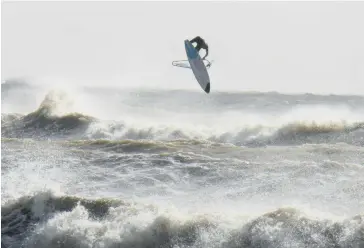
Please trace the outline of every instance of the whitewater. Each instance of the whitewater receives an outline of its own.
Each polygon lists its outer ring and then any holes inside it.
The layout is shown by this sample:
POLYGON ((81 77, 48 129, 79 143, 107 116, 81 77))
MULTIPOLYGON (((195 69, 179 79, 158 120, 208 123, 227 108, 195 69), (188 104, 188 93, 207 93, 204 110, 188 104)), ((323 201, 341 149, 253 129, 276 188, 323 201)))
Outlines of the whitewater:
POLYGON ((117 88, 103 86, 52 88, 21 81, 7 81, 2 83, 1 158, 1 247, 58 248, 173 248, 248 248, 364 247, 364 96, 299 94, 282 94, 275 92, 217 92, 213 90, 209 95, 201 91, 117 88))

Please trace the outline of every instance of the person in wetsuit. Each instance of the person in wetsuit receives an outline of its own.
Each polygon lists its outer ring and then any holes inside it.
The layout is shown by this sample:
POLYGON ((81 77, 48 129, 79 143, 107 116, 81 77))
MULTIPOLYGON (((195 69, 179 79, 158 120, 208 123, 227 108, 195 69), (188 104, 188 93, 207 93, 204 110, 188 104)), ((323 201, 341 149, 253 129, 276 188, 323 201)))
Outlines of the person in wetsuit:
POLYGON ((197 44, 195 48, 198 52, 199 52, 201 48, 205 50, 206 52, 205 56, 202 59, 204 60, 208 55, 208 46, 204 40, 200 36, 196 36, 196 37, 189 41, 192 43, 196 43, 197 44))

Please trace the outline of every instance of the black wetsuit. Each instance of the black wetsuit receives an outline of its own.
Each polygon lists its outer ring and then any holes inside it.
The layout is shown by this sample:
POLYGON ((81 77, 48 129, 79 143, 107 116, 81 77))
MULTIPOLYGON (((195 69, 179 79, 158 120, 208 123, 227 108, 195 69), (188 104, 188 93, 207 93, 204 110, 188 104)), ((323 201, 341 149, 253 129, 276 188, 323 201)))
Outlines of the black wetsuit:
POLYGON ((201 48, 205 49, 206 51, 206 56, 205 54, 204 59, 208 54, 208 46, 204 40, 205 39, 203 39, 199 36, 196 37, 189 41, 192 43, 196 42, 197 44, 195 48, 198 52, 199 52, 201 48))

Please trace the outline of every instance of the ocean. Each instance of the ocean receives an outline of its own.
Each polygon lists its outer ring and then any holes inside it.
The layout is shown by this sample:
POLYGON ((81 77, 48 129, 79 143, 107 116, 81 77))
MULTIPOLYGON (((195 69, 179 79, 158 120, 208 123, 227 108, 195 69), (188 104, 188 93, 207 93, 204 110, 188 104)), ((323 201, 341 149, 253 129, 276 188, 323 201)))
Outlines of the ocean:
POLYGON ((198 89, 194 91, 158 89, 127 89, 102 86, 54 89, 28 83, 7 81, 2 84, 1 157, 1 247, 59 248, 259 248, 364 247, 364 96, 352 96, 303 94, 283 94, 275 92, 215 92, 213 86, 209 95, 198 89))

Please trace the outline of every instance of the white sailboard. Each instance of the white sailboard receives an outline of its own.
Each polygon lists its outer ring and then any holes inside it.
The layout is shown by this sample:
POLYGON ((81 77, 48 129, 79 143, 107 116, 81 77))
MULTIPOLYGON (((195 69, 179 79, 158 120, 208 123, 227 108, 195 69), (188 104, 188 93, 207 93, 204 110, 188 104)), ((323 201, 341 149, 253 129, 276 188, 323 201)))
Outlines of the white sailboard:
POLYGON ((197 51, 189 41, 190 40, 186 40, 184 41, 185 45, 185 48, 188 60, 188 64, 186 60, 174 61, 173 60, 172 65, 179 67, 185 68, 192 69, 193 72, 196 79, 200 85, 203 90, 207 93, 211 92, 210 91, 210 79, 207 70, 211 66, 211 62, 207 61, 206 59, 204 60, 203 61, 197 51), (205 60, 207 63, 206 65, 204 62, 205 60))

